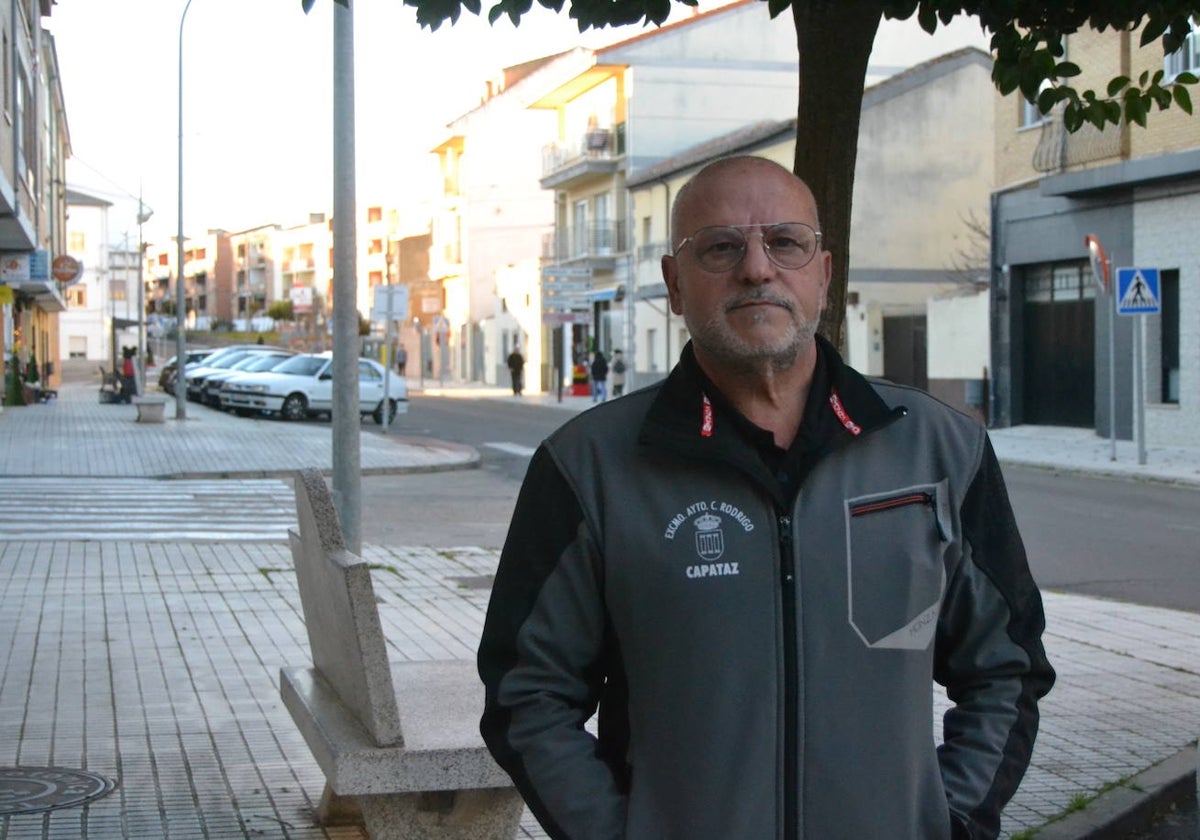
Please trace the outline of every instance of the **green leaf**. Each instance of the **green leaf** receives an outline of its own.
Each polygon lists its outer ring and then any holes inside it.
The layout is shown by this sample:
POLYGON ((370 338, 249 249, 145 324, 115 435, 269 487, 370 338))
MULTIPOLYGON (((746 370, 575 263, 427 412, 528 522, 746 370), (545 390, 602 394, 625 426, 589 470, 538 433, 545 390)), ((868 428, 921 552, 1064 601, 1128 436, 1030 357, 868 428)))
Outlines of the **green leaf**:
POLYGON ((1164 110, 1170 107, 1172 100, 1172 96, 1170 91, 1159 86, 1155 86, 1148 91, 1153 100, 1160 110, 1164 110))
POLYGON ((1102 103, 1106 121, 1114 125, 1119 125, 1121 120, 1122 112, 1120 104, 1116 101, 1111 100, 1102 103))
POLYGON ((1156 17, 1152 14, 1149 19, 1141 34, 1140 45, 1145 46, 1162 36, 1166 31, 1170 21, 1166 19, 1161 19, 1156 17))
POLYGON ((1144 71, 1140 74, 1138 83, 1141 88, 1146 87, 1149 81, 1149 71, 1144 71))
POLYGON ((301 0, 302 9, 305 14, 308 14, 311 10, 314 4, 315 0, 301 0))
POLYGON ((1071 62, 1061 62, 1055 68, 1055 75, 1060 78, 1068 78, 1077 76, 1081 74, 1081 70, 1078 65, 1071 62))
POLYGON ((1045 114, 1049 113, 1053 108, 1055 104, 1063 98, 1060 89, 1051 87, 1044 90, 1038 95, 1036 103, 1038 109, 1040 113, 1045 114))
POLYGON ((768 0, 768 9, 770 18, 775 18, 791 6, 791 0, 768 0))
POLYGON ((1079 129, 1083 123, 1084 108, 1081 106, 1072 107, 1068 106, 1063 115, 1063 119, 1064 127, 1068 133, 1073 133, 1079 129))
POLYGON ((936 33, 937 25, 937 20, 936 9, 932 3, 927 1, 921 3, 918 12, 918 20, 919 24, 923 30, 930 34, 936 33))
POLYGON ((1130 84, 1131 80, 1126 76, 1118 76, 1109 81, 1107 88, 1107 96, 1114 97, 1130 84))
POLYGON ((1190 95, 1186 87, 1182 85, 1173 85, 1172 95, 1177 106, 1187 114, 1191 115, 1193 111, 1190 95))
POLYGON ((481 10, 480 0, 461 0, 463 8, 475 15, 479 14, 481 10))
POLYGON ((1177 84, 1185 84, 1189 85, 1197 83, 1198 78, 1194 73, 1184 71, 1178 74, 1174 80, 1177 84))

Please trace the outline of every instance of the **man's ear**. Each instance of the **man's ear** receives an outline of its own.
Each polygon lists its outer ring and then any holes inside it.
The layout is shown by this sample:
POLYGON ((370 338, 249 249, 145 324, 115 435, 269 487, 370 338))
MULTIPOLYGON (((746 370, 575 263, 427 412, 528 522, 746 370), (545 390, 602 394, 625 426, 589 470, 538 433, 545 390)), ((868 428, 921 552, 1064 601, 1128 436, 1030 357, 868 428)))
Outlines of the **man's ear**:
POLYGON ((669 301, 672 313, 678 315, 682 315, 682 296, 679 286, 677 258, 665 254, 661 259, 661 269, 664 281, 668 291, 669 301))

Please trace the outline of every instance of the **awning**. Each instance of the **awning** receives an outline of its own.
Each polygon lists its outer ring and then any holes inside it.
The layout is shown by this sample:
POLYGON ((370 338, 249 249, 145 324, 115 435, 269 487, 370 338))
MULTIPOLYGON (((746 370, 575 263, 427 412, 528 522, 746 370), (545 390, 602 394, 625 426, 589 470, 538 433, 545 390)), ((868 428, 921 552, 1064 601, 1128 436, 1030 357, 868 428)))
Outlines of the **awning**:
POLYGON ((616 299, 618 288, 611 288, 592 290, 588 292, 589 301, 594 302, 612 301, 616 299))

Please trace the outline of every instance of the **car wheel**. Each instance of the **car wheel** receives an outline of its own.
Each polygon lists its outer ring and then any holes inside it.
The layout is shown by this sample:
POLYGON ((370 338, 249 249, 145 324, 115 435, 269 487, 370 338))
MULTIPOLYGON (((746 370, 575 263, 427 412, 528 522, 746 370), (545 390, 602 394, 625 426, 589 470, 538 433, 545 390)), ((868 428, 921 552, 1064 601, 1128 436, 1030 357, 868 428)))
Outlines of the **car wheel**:
POLYGON ((290 421, 304 420, 307 415, 307 405, 305 397, 300 394, 292 394, 287 397, 283 403, 280 410, 280 416, 284 419, 290 421))
MULTIPOLYGON (((373 419, 377 425, 383 425, 383 401, 381 400, 380 404, 376 407, 372 414, 373 419)), ((389 400, 388 424, 391 425, 395 418, 397 411, 397 405, 395 400, 389 400)))

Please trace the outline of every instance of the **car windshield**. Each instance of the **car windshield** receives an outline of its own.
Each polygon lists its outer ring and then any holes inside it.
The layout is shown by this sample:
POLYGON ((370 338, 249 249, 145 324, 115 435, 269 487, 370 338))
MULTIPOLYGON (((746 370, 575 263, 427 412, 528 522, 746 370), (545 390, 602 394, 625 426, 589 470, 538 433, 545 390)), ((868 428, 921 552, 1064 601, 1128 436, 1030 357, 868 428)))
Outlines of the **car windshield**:
POLYGON ((223 369, 232 367, 251 353, 248 350, 229 354, 216 361, 206 365, 206 366, 219 369, 223 369))
POLYGON ((252 372, 270 370, 278 366, 291 357, 286 355, 276 354, 256 354, 245 366, 239 365, 240 369, 252 372))
POLYGON ((324 367, 328 360, 318 356, 295 356, 273 370, 278 373, 305 376, 313 376, 324 367))

